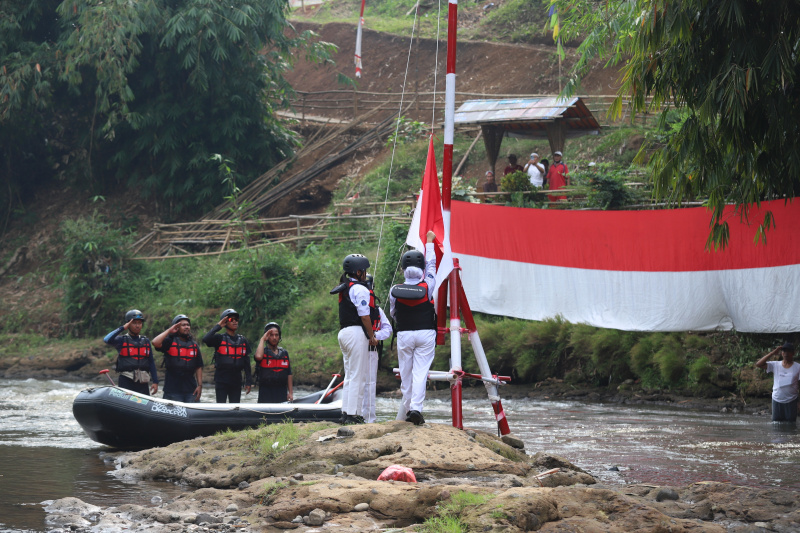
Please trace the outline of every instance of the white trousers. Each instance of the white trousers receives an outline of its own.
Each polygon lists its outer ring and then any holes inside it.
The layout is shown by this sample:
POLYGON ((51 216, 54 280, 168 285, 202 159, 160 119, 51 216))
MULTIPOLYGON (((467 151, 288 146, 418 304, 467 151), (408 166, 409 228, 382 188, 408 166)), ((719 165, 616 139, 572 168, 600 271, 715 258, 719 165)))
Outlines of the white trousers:
POLYGON ((401 331, 397 333, 398 364, 401 378, 401 384, 402 402, 396 420, 405 420, 408 411, 413 410, 422 412, 426 389, 428 373, 434 359, 436 334, 436 330, 417 330, 415 331, 401 331))
POLYGON ((364 396, 362 406, 362 415, 367 423, 374 423, 376 420, 376 389, 378 362, 378 352, 375 350, 369 352, 369 358, 368 375, 364 390, 364 396))
POLYGON ((348 415, 363 415, 362 408, 363 396, 369 368, 369 342, 361 326, 350 326, 339 331, 338 340, 343 356, 344 370, 345 374, 342 391, 342 411, 348 415))

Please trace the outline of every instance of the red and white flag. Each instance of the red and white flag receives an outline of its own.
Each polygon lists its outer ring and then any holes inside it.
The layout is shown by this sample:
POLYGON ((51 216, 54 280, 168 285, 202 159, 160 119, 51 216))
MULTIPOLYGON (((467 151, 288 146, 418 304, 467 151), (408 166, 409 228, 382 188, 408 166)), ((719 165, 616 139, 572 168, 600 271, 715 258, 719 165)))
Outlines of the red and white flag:
POLYGON ((706 251, 711 213, 705 208, 634 211, 575 211, 520 208, 452 201, 451 243, 462 267, 461 276, 473 310, 492 314, 537 320, 560 316, 569 322, 630 331, 674 331, 730 329, 745 332, 779 333, 800 331, 800 246, 796 243, 800 224, 800 201, 773 201, 750 207, 749 223, 743 222, 733 207, 726 208, 724 216, 730 227, 730 241, 723 251, 706 251), (767 243, 754 244, 756 228, 768 210, 774 214, 776 227, 767 231, 767 243))
POLYGON ((424 254, 428 231, 433 231, 436 236, 434 241, 437 261, 436 286, 436 292, 443 281, 453 269, 453 258, 450 245, 450 238, 446 232, 445 215, 443 211, 434 151, 433 136, 431 135, 425 170, 423 176, 422 186, 407 238, 406 243, 424 254))
POLYGON ((357 33, 355 55, 354 59, 355 65, 355 75, 358 79, 361 77, 362 65, 361 55, 362 41, 362 28, 364 24, 364 14, 365 0, 362 0, 359 20, 357 28, 357 33))

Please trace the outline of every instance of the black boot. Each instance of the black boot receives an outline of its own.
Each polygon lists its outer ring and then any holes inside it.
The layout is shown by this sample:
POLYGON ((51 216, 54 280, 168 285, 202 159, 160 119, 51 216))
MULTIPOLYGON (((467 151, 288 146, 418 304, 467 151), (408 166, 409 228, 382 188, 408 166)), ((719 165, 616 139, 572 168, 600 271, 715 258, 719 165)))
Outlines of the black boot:
POLYGON ((414 424, 419 425, 424 424, 425 421, 421 413, 421 412, 414 410, 410 410, 407 414, 406 421, 414 424))

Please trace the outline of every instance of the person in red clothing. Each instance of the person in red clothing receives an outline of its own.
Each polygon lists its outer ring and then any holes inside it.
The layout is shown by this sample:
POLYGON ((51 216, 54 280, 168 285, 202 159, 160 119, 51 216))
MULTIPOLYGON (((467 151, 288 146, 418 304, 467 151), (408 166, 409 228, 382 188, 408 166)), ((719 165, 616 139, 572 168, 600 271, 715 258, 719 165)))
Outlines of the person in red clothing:
POLYGON ((505 176, 512 172, 518 171, 522 171, 523 167, 517 163, 518 159, 516 155, 512 153, 507 156, 508 164, 505 168, 503 174, 505 176))
MULTIPOLYGON (((568 166, 562 161, 562 152, 556 151, 553 156, 554 161, 552 165, 550 165, 546 178, 551 191, 570 186, 568 166)), ((566 199, 566 196, 560 196, 548 195, 549 200, 553 202, 566 199)))

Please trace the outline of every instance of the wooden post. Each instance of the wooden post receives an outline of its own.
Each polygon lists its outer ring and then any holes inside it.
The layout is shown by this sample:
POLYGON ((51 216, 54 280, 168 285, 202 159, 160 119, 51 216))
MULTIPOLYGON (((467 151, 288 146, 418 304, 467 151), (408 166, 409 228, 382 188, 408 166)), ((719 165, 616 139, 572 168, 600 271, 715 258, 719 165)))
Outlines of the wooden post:
POLYGON ((301 226, 300 219, 298 218, 296 219, 297 229, 297 235, 298 237, 301 236, 301 226))
POLYGON ((357 89, 354 85, 354 118, 359 116, 358 115, 358 98, 357 89))
POLYGON ((305 113, 306 109, 305 106, 306 94, 303 94, 302 97, 301 105, 302 107, 302 122, 305 122, 305 113))

